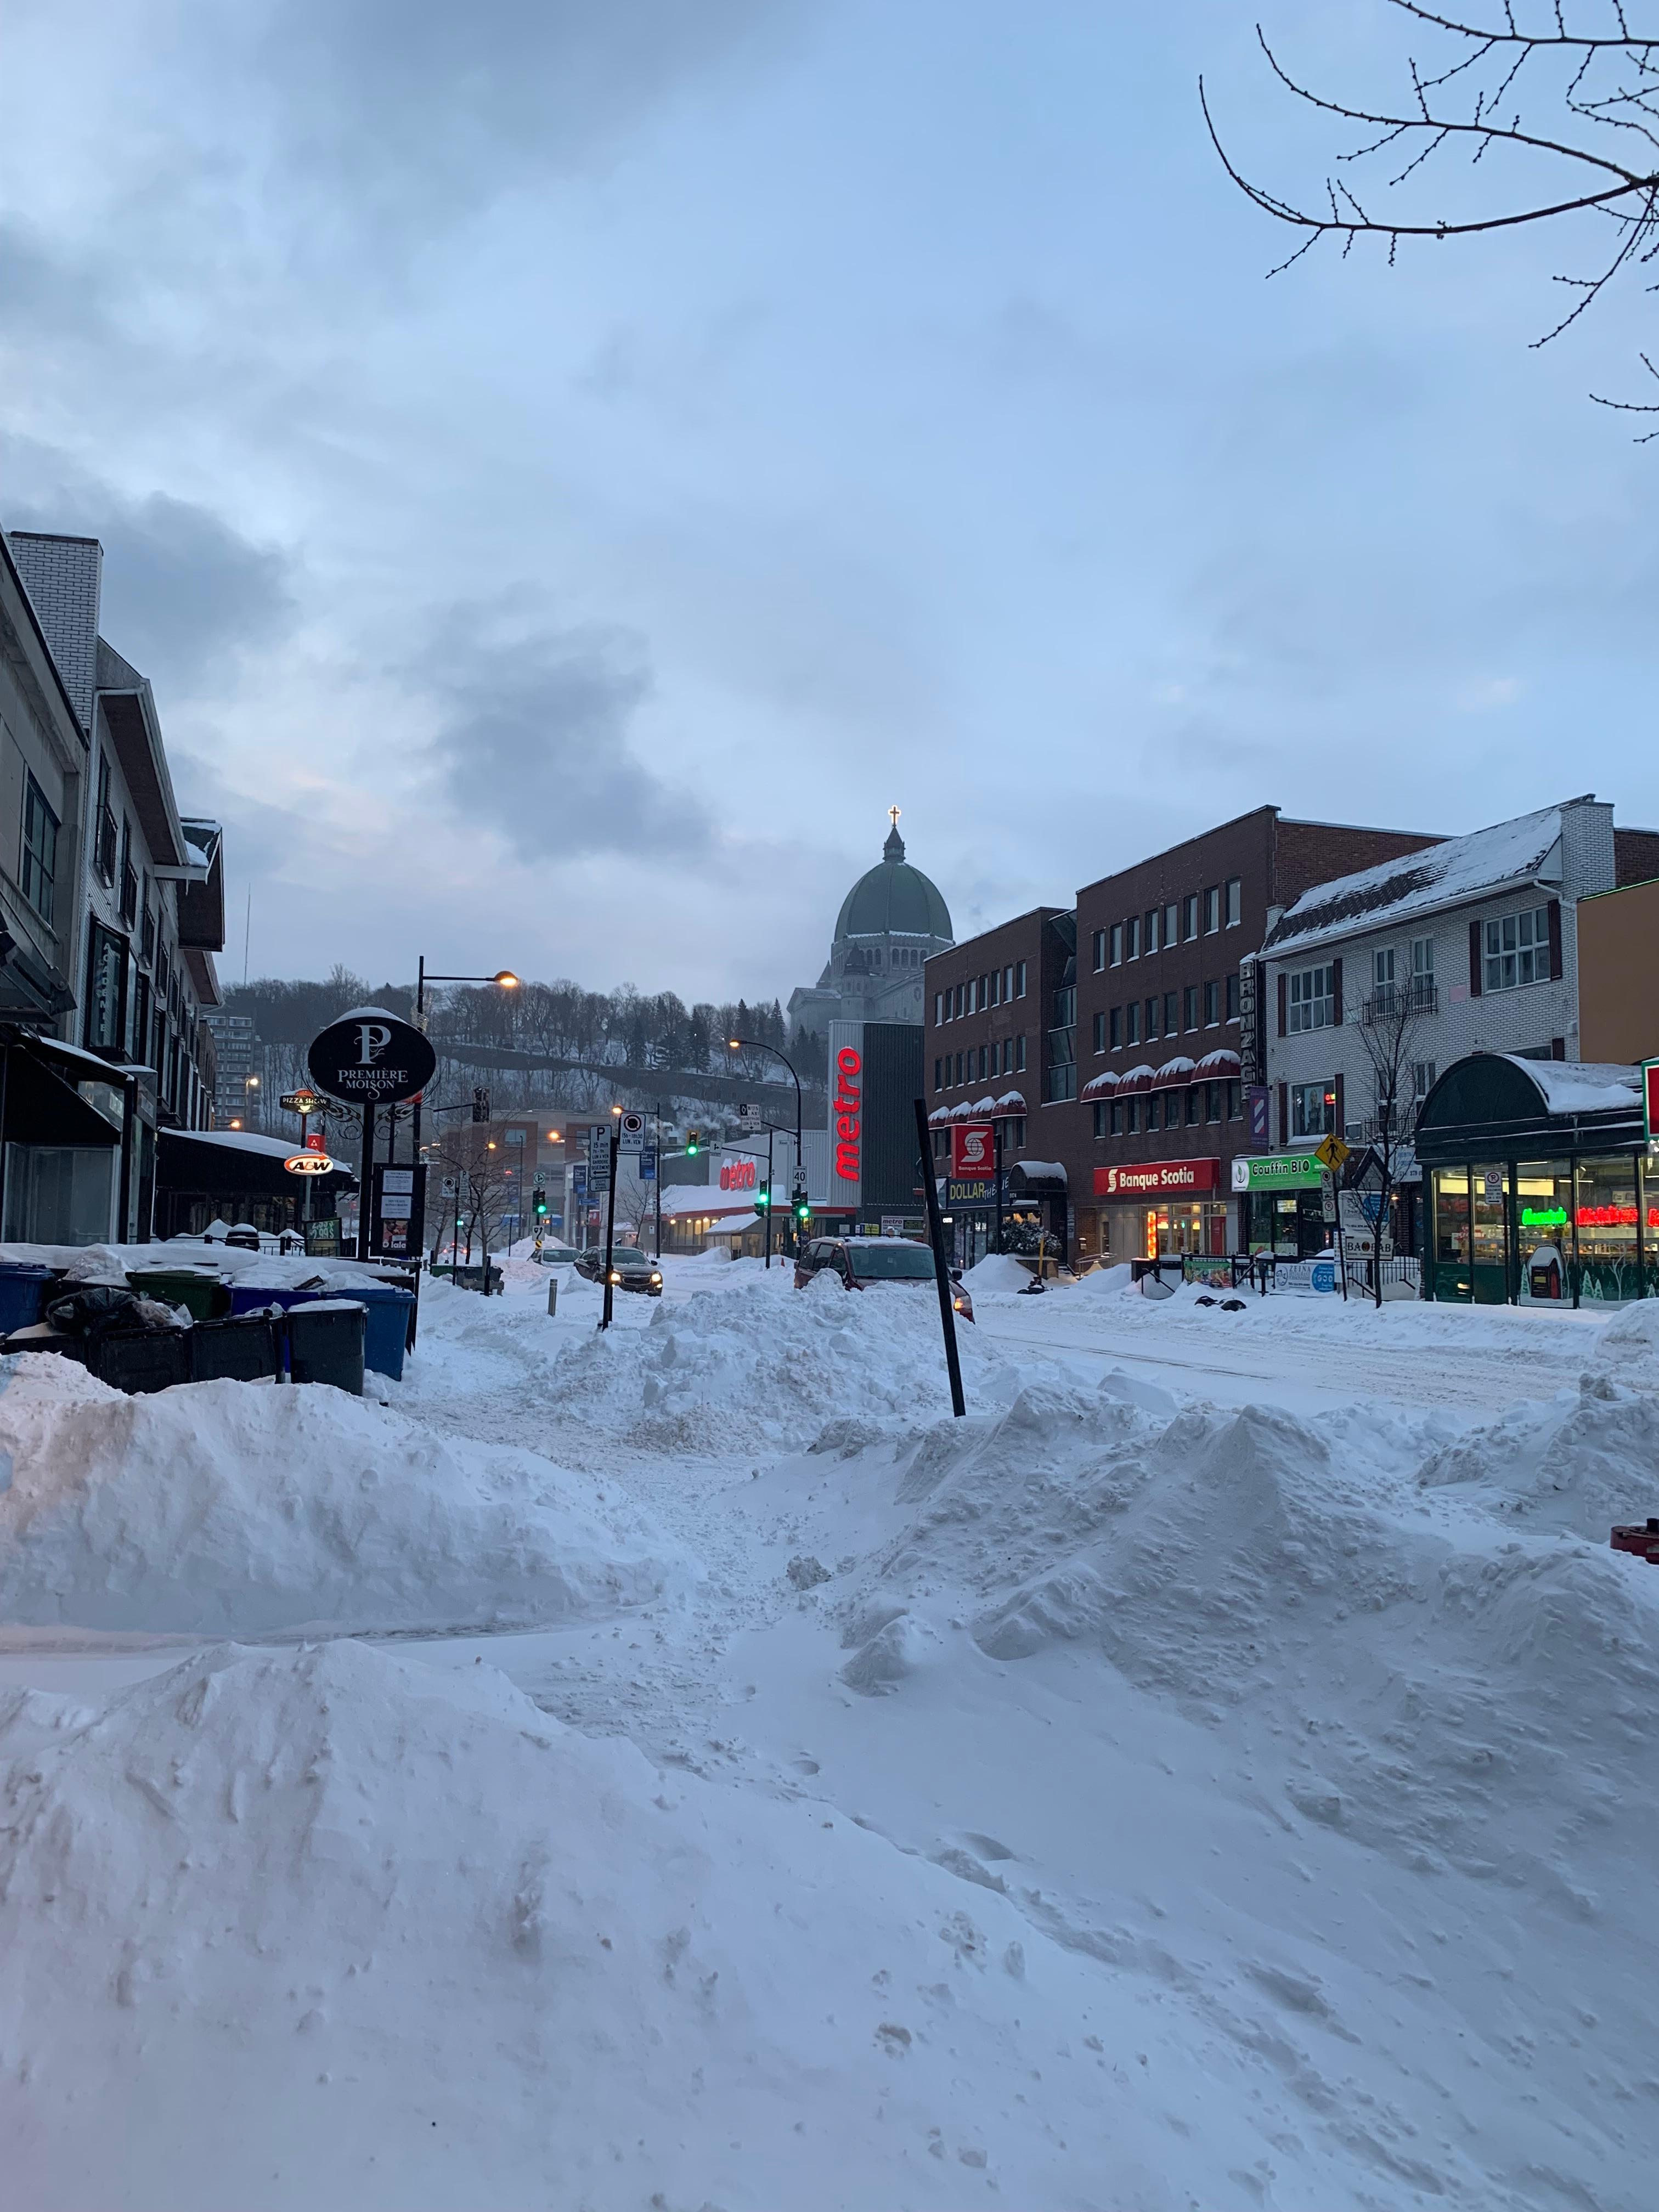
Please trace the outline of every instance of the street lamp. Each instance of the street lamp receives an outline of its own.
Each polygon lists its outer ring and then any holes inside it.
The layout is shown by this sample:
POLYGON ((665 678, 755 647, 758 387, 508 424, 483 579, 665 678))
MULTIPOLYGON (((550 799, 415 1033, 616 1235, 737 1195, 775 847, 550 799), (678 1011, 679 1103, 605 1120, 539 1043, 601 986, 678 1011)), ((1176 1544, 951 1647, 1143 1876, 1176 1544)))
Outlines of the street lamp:
MULTIPOLYGON (((489 984, 507 991, 521 988, 521 979, 514 972, 505 969, 488 975, 428 974, 422 955, 419 959, 414 1025, 424 1031, 425 1021, 425 986, 428 981, 437 983, 489 984)), ((418 1156, 422 1121, 422 1102, 417 1097, 413 1108, 413 1142, 418 1156)))
MULTIPOLYGON (((797 1124, 795 1136, 795 1154, 796 1182, 801 1179, 803 1161, 802 1148, 802 1094, 799 1076, 791 1061, 779 1048, 757 1041, 731 1036, 727 1041, 728 1050, 754 1049, 769 1053, 781 1062, 788 1071, 793 1082, 797 1098, 797 1124)), ((791 1218, 797 1250, 799 1246, 799 1224, 795 1222, 792 1203, 791 1218)))

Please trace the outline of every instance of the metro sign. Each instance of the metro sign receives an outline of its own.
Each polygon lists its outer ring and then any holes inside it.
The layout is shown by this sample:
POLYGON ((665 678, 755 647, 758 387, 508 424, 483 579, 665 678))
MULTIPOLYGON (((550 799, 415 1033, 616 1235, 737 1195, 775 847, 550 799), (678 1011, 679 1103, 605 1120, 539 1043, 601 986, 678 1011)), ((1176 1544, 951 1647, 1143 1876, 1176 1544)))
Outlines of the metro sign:
POLYGON ((861 1090, 862 1060, 860 1051, 849 1046, 838 1050, 836 1061, 836 1085, 833 1106, 832 1135, 835 1140, 835 1174, 840 1180, 856 1183, 860 1180, 862 1118, 861 1090))
POLYGON ((1648 1060, 1642 1064, 1643 1091, 1646 1140, 1650 1146, 1659 1140, 1659 1060, 1648 1060))
POLYGON ((985 1177, 994 1171, 994 1135, 991 1123, 954 1124, 951 1130, 951 1176, 967 1179, 985 1177))
POLYGON ((750 1160, 742 1160, 722 1164, 719 1176, 720 1188, 729 1190, 753 1189, 757 1187, 757 1175, 756 1162, 750 1160))

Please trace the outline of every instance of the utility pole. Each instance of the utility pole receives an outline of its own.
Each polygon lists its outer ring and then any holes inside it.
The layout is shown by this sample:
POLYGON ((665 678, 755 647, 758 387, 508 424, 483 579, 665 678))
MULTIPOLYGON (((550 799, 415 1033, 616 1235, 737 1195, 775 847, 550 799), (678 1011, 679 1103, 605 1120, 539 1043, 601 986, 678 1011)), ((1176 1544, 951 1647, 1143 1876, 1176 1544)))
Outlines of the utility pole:
POLYGON ((654 1256, 659 1266, 661 1255, 661 1194, 664 1162, 661 1139, 662 1103, 659 1099, 657 1104, 653 1119, 655 1140, 654 1217, 654 1256))
POLYGON ((612 1281, 616 1191, 619 1152, 619 1127, 617 1114, 613 1111, 609 1139, 610 1170, 604 1267, 604 1291, 603 1315, 599 1328, 607 1331, 611 1324, 613 1314, 614 1285, 612 1281))

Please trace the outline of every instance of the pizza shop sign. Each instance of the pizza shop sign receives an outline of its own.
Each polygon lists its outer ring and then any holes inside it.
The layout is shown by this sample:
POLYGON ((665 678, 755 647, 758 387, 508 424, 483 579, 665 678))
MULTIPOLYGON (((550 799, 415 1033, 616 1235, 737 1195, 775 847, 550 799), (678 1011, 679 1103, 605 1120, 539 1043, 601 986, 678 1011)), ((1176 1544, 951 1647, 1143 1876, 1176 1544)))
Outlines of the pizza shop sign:
POLYGON ((1133 1199, 1192 1197, 1218 1189, 1221 1182, 1219 1158, 1212 1158, 1097 1168, 1094 1171, 1094 1196, 1127 1201, 1133 1199))

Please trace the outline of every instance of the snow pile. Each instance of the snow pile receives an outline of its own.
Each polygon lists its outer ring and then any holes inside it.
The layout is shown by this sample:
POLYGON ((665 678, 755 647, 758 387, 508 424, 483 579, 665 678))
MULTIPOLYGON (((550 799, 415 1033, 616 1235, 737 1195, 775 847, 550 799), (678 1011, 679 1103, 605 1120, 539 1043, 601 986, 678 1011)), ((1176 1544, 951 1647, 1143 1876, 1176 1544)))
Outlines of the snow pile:
POLYGON ((1577 1393, 1565 1393, 1547 1406, 1523 1406, 1461 1437, 1425 1460, 1418 1480, 1426 1488, 1466 1486, 1470 1502, 1534 1528, 1568 1530, 1605 1545, 1613 1522, 1638 1521, 1659 1511, 1659 1400, 1644 1389, 1627 1390, 1595 1370, 1584 1375, 1577 1393))
MULTIPOLYGON (((550 1413, 617 1434, 646 1449, 706 1454, 810 1442, 827 1421, 854 1407, 861 1417, 914 1421, 948 1410, 950 1399, 934 1285, 883 1285, 853 1292, 821 1275, 806 1290, 783 1294, 752 1280, 720 1295, 653 1306, 648 1328, 564 1339, 552 1356, 544 1386, 550 1413)), ((1018 1386, 1016 1373, 972 1325, 957 1331, 964 1387, 970 1406, 1006 1404, 1018 1386)))
MULTIPOLYGON (((1131 1684, 1211 1727, 1271 1772, 1287 1809, 1424 1867, 1490 1868, 1559 1902, 1579 1895, 1580 1832, 1596 1825, 1595 1859, 1639 1886, 1651 1854, 1635 1808, 1646 1792, 1609 1793, 1609 1776, 1652 1759, 1659 1731, 1659 1575, 1578 1541, 1504 1542, 1487 1517, 1452 1504, 1432 1513, 1413 1477, 1423 1432, 1374 1408, 1323 1419, 1320 1430, 1278 1409, 1192 1407, 1170 1421, 1117 1395, 1029 1387, 1001 1414, 925 1437, 902 1469, 899 1494, 917 1510, 842 1610, 852 1686, 884 1688, 933 1662, 928 1637, 965 1618, 981 1651, 1006 1662, 1062 1647, 1095 1654, 1131 1684)), ((1651 1467, 1659 1425, 1601 1433, 1585 1415, 1585 1456, 1635 1448, 1651 1467)), ((1637 1423, 1637 1400, 1609 1392, 1606 1419, 1637 1423)), ((1515 1437, 1488 1431, 1494 1461, 1515 1437)))
POLYGON ((1082 1278, 1077 1287, 1080 1292, 1094 1297, 1121 1296, 1135 1289, 1133 1270, 1127 1262, 1096 1267, 1082 1278))
POLYGON ((382 1631, 458 1626, 519 1626, 605 1614, 648 1601, 687 1571, 682 1553, 633 1506, 607 1502, 599 1485, 523 1451, 484 1447, 419 1427, 398 1413, 326 1388, 278 1388, 216 1381, 132 1398, 106 1389, 76 1364, 40 1354, 9 1361, 0 1379, 0 1620, 19 1626, 70 1625, 92 1630, 251 1635, 323 1626, 382 1631))
POLYGON ((1592 1368, 1629 1387, 1659 1392, 1659 1301, 1643 1301, 1626 1307, 1607 1322, 1597 1338, 1592 1357, 1592 1368))
POLYGON ((446 1673, 343 1642, 281 1654, 205 1653, 94 1708, 39 1692, 0 1701, 1 2124, 10 2201, 35 2207, 411 2205, 781 2207, 1235 2203, 1227 2169, 1270 2154, 1235 2057, 1203 2060, 1087 1959, 1036 1934, 1010 1902, 899 1851, 814 1802, 787 1805, 661 1778, 630 1745, 565 1731, 491 1669, 446 1673))
POLYGON ((1012 1254, 989 1254, 964 1272, 962 1279, 975 1295, 988 1291, 1022 1291, 1033 1279, 1033 1270, 1024 1266, 1012 1254))

